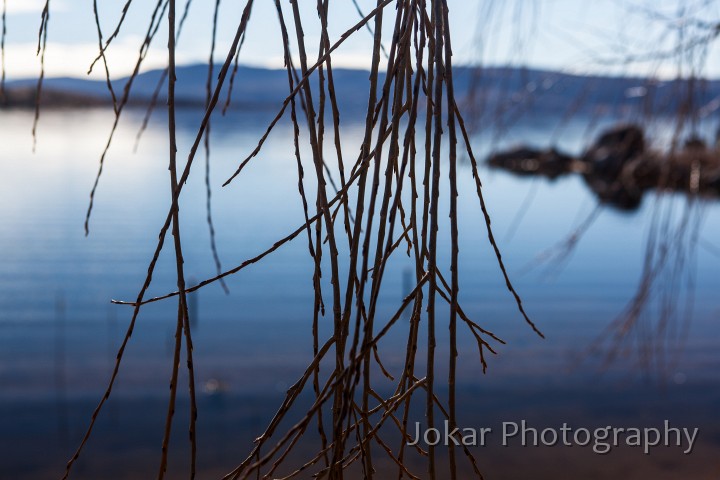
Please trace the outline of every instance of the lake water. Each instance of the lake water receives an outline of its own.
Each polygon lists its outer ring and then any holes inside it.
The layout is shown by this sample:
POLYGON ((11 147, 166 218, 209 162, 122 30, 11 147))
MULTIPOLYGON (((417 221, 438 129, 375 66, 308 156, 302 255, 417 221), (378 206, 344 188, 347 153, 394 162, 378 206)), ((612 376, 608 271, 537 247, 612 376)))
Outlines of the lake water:
MULTIPOLYGON (((678 448, 658 447, 646 456, 640 448, 624 447, 599 456, 589 447, 502 447, 497 440, 475 450, 481 470, 491 479, 542 478, 717 478, 720 473, 720 416, 720 337, 718 289, 720 204, 700 200, 647 196, 638 212, 600 208, 580 178, 530 179, 482 168, 482 176, 493 225, 509 271, 531 317, 547 337, 543 341, 524 324, 505 286, 489 246, 468 163, 459 166, 459 189, 461 304, 469 316, 507 341, 489 361, 488 373, 483 376, 470 334, 461 338, 458 384, 461 423, 479 428, 524 420, 535 426, 618 427, 675 426, 701 429, 691 455, 678 448), (669 250, 670 266, 653 285, 653 296, 634 331, 617 343, 612 326, 639 289, 649 239, 674 237, 669 250), (588 224, 569 256, 540 262, 574 231, 588 224), (680 311, 663 327, 660 314, 674 305, 680 311), (621 345, 620 353, 609 362, 613 345, 621 345)), ((0 113, 0 473, 0 479, 57 478, 77 445, 106 383, 131 313, 128 307, 110 305, 110 299, 134 299, 142 282, 170 201, 165 127, 159 120, 151 124, 135 154, 132 149, 143 112, 131 112, 121 125, 107 159, 87 238, 82 230, 88 195, 112 118, 104 111, 44 112, 35 155, 31 151, 31 112, 0 113)), ((196 377, 200 386, 199 449, 200 478, 216 478, 238 465, 312 355, 312 262, 303 236, 228 280, 229 296, 215 283, 193 296, 196 377)), ((217 246, 225 269, 265 250, 302 223, 290 126, 281 123, 261 153, 229 187, 219 187, 260 138, 273 111, 232 115, 213 128, 212 180, 217 246)), ((169 300, 144 307, 126 355, 117 385, 72 478, 145 478, 158 464, 172 354, 176 304, 169 300)), ((203 159, 200 155, 180 202, 187 276, 199 280, 215 275, 205 217, 203 159)), ((407 267, 401 258, 390 263, 379 315, 391 313, 407 290, 407 267)), ((522 141, 546 146, 554 132, 553 123, 541 118, 521 121, 500 144, 522 141)), ((170 475, 182 476, 186 447, 186 392, 181 388, 170 475)), ((174 290, 174 265, 171 247, 162 256, 149 294, 154 296, 174 290)), ((404 324, 381 346, 386 368, 398 370, 404 358, 404 324)), ((574 152, 586 144, 584 121, 566 125, 559 145, 574 152)), ((180 159, 193 139, 199 113, 180 112, 180 159)), ((354 158, 362 131, 361 126, 343 126, 346 158, 354 158)), ((490 136, 476 136, 473 143, 483 156, 492 147, 490 136)))

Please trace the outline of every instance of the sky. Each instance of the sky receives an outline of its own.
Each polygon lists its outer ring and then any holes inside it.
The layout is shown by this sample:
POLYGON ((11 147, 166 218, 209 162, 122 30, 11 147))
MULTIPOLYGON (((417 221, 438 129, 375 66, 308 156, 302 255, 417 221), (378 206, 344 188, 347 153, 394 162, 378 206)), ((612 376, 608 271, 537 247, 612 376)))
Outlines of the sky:
MULTIPOLYGON (((581 73, 633 74, 672 77, 679 71, 687 74, 689 66, 702 65, 701 73, 720 78, 720 53, 714 43, 705 54, 692 50, 684 62, 678 62, 673 54, 679 40, 693 46, 695 38, 713 31, 708 25, 720 20, 720 2, 699 0, 448 0, 455 64, 520 65, 581 73), (663 60, 645 58, 646 52, 668 52, 663 60)), ((93 0, 50 0, 50 17, 45 75, 83 77, 99 49, 93 14, 93 0)), ((46 0, 7 0, 6 72, 9 80, 38 76, 39 60, 36 55, 40 13, 46 0)), ((256 0, 240 60, 244 64, 281 68, 283 54, 274 2, 270 0, 256 0)), ((131 73, 155 1, 135 0, 131 5, 121 33, 108 52, 111 76, 120 77, 131 73)), ((212 0, 195 0, 191 5, 189 17, 178 46, 178 64, 207 62, 210 44, 213 4, 212 0)), ((355 33, 333 56, 335 66, 365 68, 369 67, 372 38, 368 31, 362 30, 355 33)), ((217 58, 224 58, 238 24, 245 2, 241 0, 223 0, 220 7, 217 58)), ((351 0, 335 0, 330 3, 330 36, 332 42, 361 19, 351 0)), ((308 51, 316 50, 319 39, 319 29, 314 0, 300 0, 308 51)), ((99 0, 99 13, 105 38, 115 28, 125 0, 99 0)), ((164 23, 142 69, 162 68, 167 62, 166 31, 164 23)), ((356 0, 365 14, 373 9, 375 0, 356 0)), ((289 1, 282 0, 288 21, 291 13, 289 1)), ((90 77, 99 79, 103 73, 98 67, 90 77)), ((182 11, 184 0, 178 0, 178 10, 182 11)))

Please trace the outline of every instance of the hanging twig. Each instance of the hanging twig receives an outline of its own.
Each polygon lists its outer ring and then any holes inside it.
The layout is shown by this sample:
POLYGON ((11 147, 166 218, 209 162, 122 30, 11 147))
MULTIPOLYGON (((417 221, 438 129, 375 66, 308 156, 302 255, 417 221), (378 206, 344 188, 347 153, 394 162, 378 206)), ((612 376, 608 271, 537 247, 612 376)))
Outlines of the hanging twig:
MULTIPOLYGON (((35 97, 35 111, 32 129, 33 147, 33 152, 35 151, 37 142, 37 128, 39 120, 42 90, 45 72, 45 56, 47 44, 48 23, 50 15, 49 10, 50 0, 46 0, 41 16, 41 23, 38 35, 38 43, 36 55, 40 55, 40 72, 37 83, 35 97)), ((4 18, 6 13, 3 13, 3 33, 5 28, 4 18)), ((3 42, 4 40, 4 32, 3 34, 3 42)))

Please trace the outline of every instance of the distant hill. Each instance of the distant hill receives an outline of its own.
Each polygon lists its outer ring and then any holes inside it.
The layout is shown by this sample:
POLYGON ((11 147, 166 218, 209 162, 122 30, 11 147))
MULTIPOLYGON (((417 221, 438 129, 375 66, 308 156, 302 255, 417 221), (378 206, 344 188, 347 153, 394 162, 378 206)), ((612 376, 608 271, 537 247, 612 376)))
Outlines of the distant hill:
MULTIPOLYGON (((591 110, 627 108, 644 109, 657 113, 675 113, 690 84, 686 81, 655 81, 634 77, 583 76, 543 70, 508 67, 489 67, 481 68, 455 67, 454 76, 459 100, 496 116, 513 115, 526 108, 539 112, 579 112, 591 110)), ((240 66, 233 91, 232 108, 255 109, 276 108, 288 94, 287 74, 285 70, 240 66)), ((48 78, 44 84, 41 98, 43 106, 58 107, 80 107, 110 105, 110 98, 105 82, 73 78, 48 78)), ((369 73, 363 70, 341 69, 335 68, 334 74, 337 97, 344 108, 365 108, 369 73)), ((205 101, 206 64, 178 67, 176 92, 178 105, 201 108, 205 101)), ((129 106, 144 106, 150 101, 162 75, 162 70, 153 70, 141 74, 135 79, 129 99, 129 106)), ((36 79, 26 79, 7 82, 7 96, 3 106, 19 108, 34 106, 36 79)), ((694 103, 696 107, 716 108, 720 100, 720 80, 694 82, 694 103)), ((121 96, 128 77, 112 81, 117 95, 121 96)), ((159 102, 164 102, 166 88, 162 86, 159 102)), ((227 93, 227 81, 220 102, 224 104, 227 93)), ((313 76, 313 87, 317 92, 317 76, 313 76)))

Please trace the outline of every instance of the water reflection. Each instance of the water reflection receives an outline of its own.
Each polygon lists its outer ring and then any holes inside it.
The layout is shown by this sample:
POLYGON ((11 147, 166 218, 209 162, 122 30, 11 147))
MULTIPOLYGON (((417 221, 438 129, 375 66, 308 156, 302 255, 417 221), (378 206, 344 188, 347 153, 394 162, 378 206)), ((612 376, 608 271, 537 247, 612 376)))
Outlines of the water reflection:
POLYGON ((54 352, 54 372, 56 404, 56 411, 58 443, 63 446, 69 441, 68 410, 68 402, 66 362, 66 304, 64 292, 60 291, 56 295, 54 306, 54 319, 55 329, 54 352))

